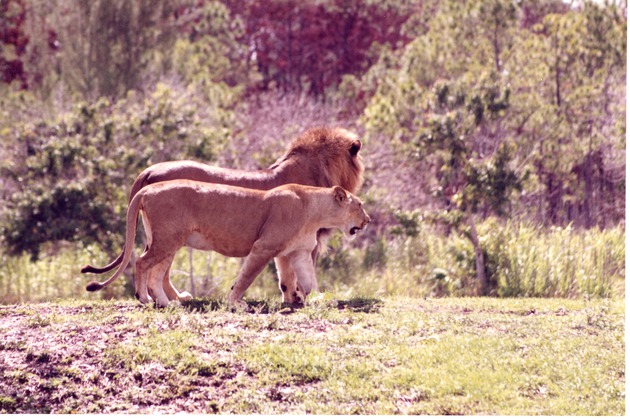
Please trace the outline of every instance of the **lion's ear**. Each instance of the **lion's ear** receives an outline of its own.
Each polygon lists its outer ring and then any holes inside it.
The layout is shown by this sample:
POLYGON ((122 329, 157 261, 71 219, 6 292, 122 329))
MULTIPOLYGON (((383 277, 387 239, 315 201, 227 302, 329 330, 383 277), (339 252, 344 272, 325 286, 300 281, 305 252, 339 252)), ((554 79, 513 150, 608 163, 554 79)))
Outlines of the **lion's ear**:
POLYGON ((350 148, 350 153, 352 156, 356 156, 358 154, 360 150, 362 145, 360 140, 357 140, 353 142, 350 148))
POLYGON ((342 205, 347 199, 347 194, 345 190, 342 187, 338 186, 334 186, 333 188, 333 192, 335 199, 339 205, 342 205))

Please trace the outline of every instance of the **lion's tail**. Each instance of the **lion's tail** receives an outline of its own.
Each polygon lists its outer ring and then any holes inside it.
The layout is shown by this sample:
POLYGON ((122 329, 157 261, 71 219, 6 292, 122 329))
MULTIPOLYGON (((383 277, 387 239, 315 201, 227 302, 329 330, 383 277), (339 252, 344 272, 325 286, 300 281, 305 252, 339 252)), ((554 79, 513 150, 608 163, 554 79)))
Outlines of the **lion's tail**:
POLYGON ((109 264, 103 267, 95 267, 90 265, 86 265, 81 269, 81 273, 88 273, 101 274, 111 270, 116 267, 122 262, 125 249, 124 245, 121 252, 114 261, 110 262, 109 264))
POLYGON ((118 267, 117 271, 107 280, 101 283, 94 281, 90 282, 86 287, 87 291, 92 292, 97 291, 105 287, 117 279, 122 273, 130 261, 137 227, 138 216, 141 205, 142 198, 142 194, 136 194, 131 201, 128 208, 126 220, 126 233, 125 242, 123 246, 123 251, 121 254, 122 262, 118 267))

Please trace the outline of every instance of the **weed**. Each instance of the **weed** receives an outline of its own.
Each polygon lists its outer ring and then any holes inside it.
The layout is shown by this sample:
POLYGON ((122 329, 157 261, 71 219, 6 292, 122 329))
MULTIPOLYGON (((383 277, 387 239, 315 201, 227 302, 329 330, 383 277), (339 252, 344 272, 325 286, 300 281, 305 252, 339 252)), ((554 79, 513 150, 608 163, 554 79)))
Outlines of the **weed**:
POLYGON ((30 320, 29 325, 30 327, 35 328, 42 328, 46 327, 50 325, 52 321, 49 316, 42 316, 38 313, 35 317, 30 320))
POLYGON ((26 349, 26 345, 24 341, 7 341, 5 342, 0 342, 0 351, 22 351, 26 349))
POLYGON ((0 412, 9 413, 14 412, 14 411, 17 407, 17 403, 15 399, 11 397, 7 396, 0 395, 0 412))
POLYGON ((25 361, 29 362, 33 361, 37 363, 46 363, 50 362, 51 358, 50 352, 44 351, 43 352, 38 354, 32 351, 28 351, 25 357, 25 361))

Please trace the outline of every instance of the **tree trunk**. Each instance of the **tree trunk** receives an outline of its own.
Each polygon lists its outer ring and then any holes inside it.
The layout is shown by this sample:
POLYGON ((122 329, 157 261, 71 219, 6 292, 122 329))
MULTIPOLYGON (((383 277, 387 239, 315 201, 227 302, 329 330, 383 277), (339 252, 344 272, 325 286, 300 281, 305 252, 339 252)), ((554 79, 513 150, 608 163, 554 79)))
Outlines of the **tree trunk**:
POLYGON ((485 264, 483 251, 480 245, 475 222, 472 214, 468 210, 468 223, 470 227, 470 239, 474 247, 475 253, 476 272, 477 282, 475 293, 478 296, 484 296, 487 291, 487 280, 485 270, 485 264))

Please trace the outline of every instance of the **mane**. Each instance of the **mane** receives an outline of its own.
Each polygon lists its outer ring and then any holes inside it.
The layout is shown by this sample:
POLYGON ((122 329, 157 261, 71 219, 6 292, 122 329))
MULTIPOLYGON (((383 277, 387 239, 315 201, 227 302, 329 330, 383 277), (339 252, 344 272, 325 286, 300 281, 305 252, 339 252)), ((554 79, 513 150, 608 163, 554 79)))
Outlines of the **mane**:
POLYGON ((310 165, 310 169, 304 166, 301 170, 310 170, 313 176, 320 180, 323 186, 328 187, 338 185, 355 194, 363 183, 363 166, 359 152, 361 148, 361 143, 357 135, 342 128, 317 127, 309 129, 293 140, 282 157, 277 160, 269 169, 273 169, 281 165, 290 163, 310 165))

